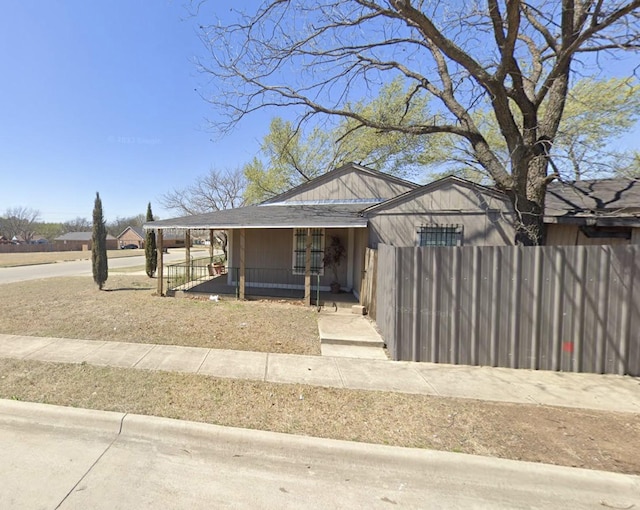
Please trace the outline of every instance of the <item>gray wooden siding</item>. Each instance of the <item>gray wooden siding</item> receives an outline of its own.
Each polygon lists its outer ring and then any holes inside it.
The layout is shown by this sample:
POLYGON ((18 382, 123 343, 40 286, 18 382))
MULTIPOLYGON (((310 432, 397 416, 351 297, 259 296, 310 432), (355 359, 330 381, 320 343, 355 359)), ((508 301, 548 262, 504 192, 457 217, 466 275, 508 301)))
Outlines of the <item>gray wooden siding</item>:
POLYGON ((377 322, 394 359, 519 368, 640 375, 640 246, 492 247, 402 248, 380 245, 378 252, 377 291, 377 322))
POLYGON ((589 238, 582 233, 577 225, 547 224, 545 245, 566 245, 617 245, 640 244, 640 228, 633 228, 631 240, 616 238, 589 238))
POLYGON ((398 214, 382 214, 370 219, 370 233, 369 246, 375 248, 380 243, 388 244, 396 246, 417 246, 417 232, 420 225, 434 224, 445 225, 454 225, 458 224, 463 226, 462 246, 496 246, 513 245, 515 236, 514 230, 509 218, 501 214, 487 213, 459 213, 453 214, 437 213, 398 214))
MULTIPOLYGON (((299 280, 303 282, 303 276, 291 275, 293 262, 293 229, 245 229, 245 266, 248 271, 247 276, 248 280, 255 274, 261 283, 286 284, 299 284, 299 280)), ((230 245, 231 245, 229 267, 234 268, 239 267, 240 261, 240 230, 232 230, 230 245)), ((348 241, 348 229, 325 229, 325 246, 332 235, 337 235, 346 248, 348 241)), ((339 282, 346 287, 348 266, 346 258, 338 268, 339 282)), ((334 278, 331 270, 325 269, 324 274, 320 279, 320 285, 327 288, 334 278)), ((314 276, 312 285, 316 286, 316 280, 314 276)), ((358 231, 367 229, 354 229, 358 231)), ((229 279, 233 276, 230 272, 229 279)))
POLYGON ((353 170, 353 171, 335 178, 328 182, 320 183, 311 189, 305 190, 294 196, 288 197, 287 201, 339 199, 347 200, 371 198, 379 198, 390 199, 412 189, 411 186, 390 182, 382 177, 366 174, 353 170))
POLYGON ((417 246, 417 230, 420 225, 433 224, 450 225, 459 224, 463 226, 463 234, 462 245, 480 246, 489 245, 510 245, 514 243, 515 232, 512 225, 513 219, 510 206, 504 199, 497 198, 494 194, 479 190, 471 191, 452 183, 447 183, 440 187, 379 211, 373 212, 369 218, 370 233, 369 246, 374 248, 380 243, 396 246, 417 246))

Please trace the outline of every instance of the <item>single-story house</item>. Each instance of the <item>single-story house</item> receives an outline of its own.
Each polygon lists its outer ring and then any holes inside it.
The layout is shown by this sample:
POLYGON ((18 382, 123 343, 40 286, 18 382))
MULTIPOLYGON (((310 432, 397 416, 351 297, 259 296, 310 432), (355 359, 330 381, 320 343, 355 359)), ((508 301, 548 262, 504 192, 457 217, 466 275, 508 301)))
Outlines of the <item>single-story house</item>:
POLYGON ((145 234, 144 230, 140 227, 136 227, 128 226, 117 236, 118 245, 120 248, 124 246, 131 245, 135 245, 139 248, 144 248, 145 234))
MULTIPOLYGON (((325 247, 336 240, 344 246, 344 257, 338 268, 338 280, 343 291, 358 295, 363 275, 365 250, 381 243, 397 246, 514 245, 513 209, 506 195, 492 188, 451 176, 423 186, 351 163, 343 166, 257 205, 147 223, 144 229, 156 229, 160 243, 166 232, 180 235, 226 229, 229 236, 227 283, 240 288, 239 295, 243 298, 248 287, 304 289, 306 300, 309 296, 311 284, 327 292, 334 278, 323 262, 325 247)), ((550 187, 545 219, 549 226, 548 244, 585 244, 596 239, 606 245, 612 238, 619 242, 640 243, 640 210, 632 204, 638 204, 638 181, 611 180, 610 184, 557 183, 550 187)), ((159 293, 164 292, 159 278, 159 293)))
MULTIPOLYGON (((128 226, 122 233, 117 236, 118 247, 121 247, 133 244, 140 248, 144 248, 145 238, 145 230, 141 227, 136 227, 128 226)), ((185 247, 185 238, 183 234, 170 233, 166 233, 164 237, 164 248, 170 248, 185 247)))
MULTIPOLYGON (((54 241, 55 249, 66 251, 86 251, 92 249, 92 232, 70 232, 55 238, 54 241)), ((106 246, 108 250, 114 250, 118 248, 117 239, 111 235, 107 234, 106 246)))

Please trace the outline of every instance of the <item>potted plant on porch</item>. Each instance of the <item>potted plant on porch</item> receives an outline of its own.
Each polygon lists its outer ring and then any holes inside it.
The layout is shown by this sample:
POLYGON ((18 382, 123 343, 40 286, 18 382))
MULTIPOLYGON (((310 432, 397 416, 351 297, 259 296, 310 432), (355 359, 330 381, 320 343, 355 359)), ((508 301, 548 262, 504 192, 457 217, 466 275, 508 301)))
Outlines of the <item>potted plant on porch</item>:
POLYGON ((323 261, 325 268, 330 268, 333 274, 334 278, 330 285, 331 291, 333 293, 339 293, 341 287, 338 278, 338 268, 341 262, 346 256, 346 250, 339 237, 337 236, 331 236, 331 240, 330 245, 326 246, 323 261))

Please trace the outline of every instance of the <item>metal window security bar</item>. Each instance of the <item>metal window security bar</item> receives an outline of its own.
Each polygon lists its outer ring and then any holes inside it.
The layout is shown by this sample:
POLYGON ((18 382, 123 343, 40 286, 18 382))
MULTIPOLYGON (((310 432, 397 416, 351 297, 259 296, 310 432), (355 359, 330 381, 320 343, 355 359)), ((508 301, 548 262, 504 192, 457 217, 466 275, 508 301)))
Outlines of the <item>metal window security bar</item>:
POLYGON ((418 246, 460 246, 462 243, 463 226, 458 224, 454 225, 444 225, 432 224, 430 225, 421 225, 417 231, 418 237, 418 246))
MULTIPOLYGON (((324 241, 324 229, 320 228, 315 228, 311 230, 312 241, 311 248, 311 274, 323 274, 324 241)), ((294 254, 294 259, 293 274, 305 274, 306 244, 306 228, 295 229, 294 238, 295 245, 294 254)))

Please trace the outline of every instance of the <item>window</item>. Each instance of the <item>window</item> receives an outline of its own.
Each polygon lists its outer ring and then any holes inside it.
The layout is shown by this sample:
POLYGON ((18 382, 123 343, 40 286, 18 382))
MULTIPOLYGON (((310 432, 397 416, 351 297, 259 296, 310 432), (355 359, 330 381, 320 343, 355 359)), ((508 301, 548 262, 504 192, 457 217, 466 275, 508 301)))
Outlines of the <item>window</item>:
POLYGON ((418 236, 418 246, 460 246, 462 243, 462 235, 463 229, 462 225, 441 225, 434 224, 430 225, 424 225, 420 226, 417 232, 418 236))
MULTIPOLYGON (((307 236, 307 228, 294 229, 294 234, 293 245, 294 249, 293 254, 293 274, 300 275, 305 275, 305 269, 306 250, 307 236)), ((323 260, 324 254, 324 229, 320 228, 315 228, 311 230, 311 274, 324 274, 323 260)))

